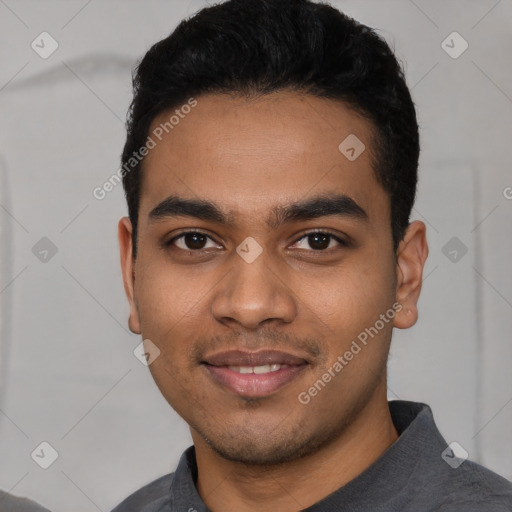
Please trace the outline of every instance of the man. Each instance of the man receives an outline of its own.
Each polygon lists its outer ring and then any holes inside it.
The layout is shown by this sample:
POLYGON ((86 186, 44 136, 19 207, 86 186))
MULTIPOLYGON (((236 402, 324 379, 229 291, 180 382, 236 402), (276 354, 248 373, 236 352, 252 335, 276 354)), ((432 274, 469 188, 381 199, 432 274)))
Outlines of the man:
POLYGON ((118 223, 124 284, 130 306, 129 328, 142 336, 151 373, 167 401, 189 425, 194 443, 183 455, 176 472, 158 479, 126 499, 115 511, 350 511, 512 511, 512 483, 468 460, 448 465, 441 455, 448 447, 435 425, 430 408, 426 404, 386 400, 386 365, 393 327, 407 329, 416 323, 423 268, 428 252, 424 223, 408 221, 416 189, 419 142, 415 110, 400 67, 386 42, 369 29, 328 6, 305 0, 232 0, 204 9, 150 49, 138 67, 121 169, 130 215, 118 223))

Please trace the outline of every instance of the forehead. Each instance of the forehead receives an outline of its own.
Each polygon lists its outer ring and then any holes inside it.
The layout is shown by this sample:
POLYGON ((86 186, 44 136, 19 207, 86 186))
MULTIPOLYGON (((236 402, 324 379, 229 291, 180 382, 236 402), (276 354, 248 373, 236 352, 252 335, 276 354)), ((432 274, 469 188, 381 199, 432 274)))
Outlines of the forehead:
POLYGON ((170 195, 209 200, 224 205, 226 214, 255 220, 260 214, 267 218, 266 212, 281 204, 324 194, 338 193, 351 197, 371 214, 388 213, 388 196, 376 180, 372 165, 372 125, 341 102, 302 94, 282 91, 258 98, 244 98, 218 94, 196 97, 197 105, 190 109, 177 107, 171 112, 164 112, 153 121, 149 135, 155 143, 144 160, 140 208, 139 217, 146 216, 156 205, 170 195))

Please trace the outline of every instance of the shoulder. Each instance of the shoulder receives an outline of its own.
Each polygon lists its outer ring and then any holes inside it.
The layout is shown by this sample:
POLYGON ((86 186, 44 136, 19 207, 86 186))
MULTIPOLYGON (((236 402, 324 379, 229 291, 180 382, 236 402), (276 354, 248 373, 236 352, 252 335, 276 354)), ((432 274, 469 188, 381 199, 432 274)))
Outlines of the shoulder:
POLYGON ((170 473, 159 478, 141 488, 132 494, 116 507, 111 512, 156 512, 163 510, 169 499, 169 495, 171 484, 175 473, 170 473))
POLYGON ((445 481, 443 486, 446 490, 439 512, 512 512, 512 482, 484 467, 472 461, 466 460, 459 467, 444 474, 445 481))
POLYGON ((28 499, 24 498, 17 497, 0 490, 0 510, 4 512, 49 512, 48 509, 44 508, 36 503, 28 499))
POLYGON ((393 461, 398 465, 403 464, 410 473, 403 494, 404 503, 408 504, 407 510, 446 512, 512 512, 512 482, 477 463, 457 456, 440 433, 435 423, 431 409, 428 405, 414 402, 392 401, 389 405, 393 420, 400 436, 395 445, 395 455, 399 447, 398 454, 393 461))

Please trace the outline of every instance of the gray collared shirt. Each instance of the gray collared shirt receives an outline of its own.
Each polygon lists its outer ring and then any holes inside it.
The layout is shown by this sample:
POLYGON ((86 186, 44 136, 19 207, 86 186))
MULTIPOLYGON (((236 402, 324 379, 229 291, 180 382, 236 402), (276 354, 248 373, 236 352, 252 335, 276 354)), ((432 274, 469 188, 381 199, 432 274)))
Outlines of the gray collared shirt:
MULTIPOLYGON (((389 402, 391 417, 400 437, 375 462, 354 479, 317 503, 303 510, 309 512, 503 512, 512 512, 512 483, 478 464, 467 460, 457 459, 436 427, 430 407, 426 404, 396 400, 389 402)), ((164 476, 140 489, 117 506, 112 512, 210 512, 196 490, 197 470, 194 447, 190 446, 183 454, 175 472, 164 476)))
POLYGON ((14 496, 4 491, 0 490, 0 512, 49 512, 48 509, 44 508, 31 500, 25 498, 14 496))

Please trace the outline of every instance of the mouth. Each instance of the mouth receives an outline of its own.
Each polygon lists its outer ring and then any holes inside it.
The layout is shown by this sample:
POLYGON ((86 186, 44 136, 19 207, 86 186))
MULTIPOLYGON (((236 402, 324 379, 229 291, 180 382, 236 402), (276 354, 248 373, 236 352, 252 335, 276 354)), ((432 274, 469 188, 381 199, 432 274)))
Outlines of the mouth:
POLYGON ((233 351, 218 353, 205 358, 201 363, 207 371, 209 377, 224 388, 240 396, 251 398, 261 398, 275 393, 284 386, 297 378, 308 367, 309 362, 304 358, 287 353, 271 350, 264 350, 256 352, 233 351))

